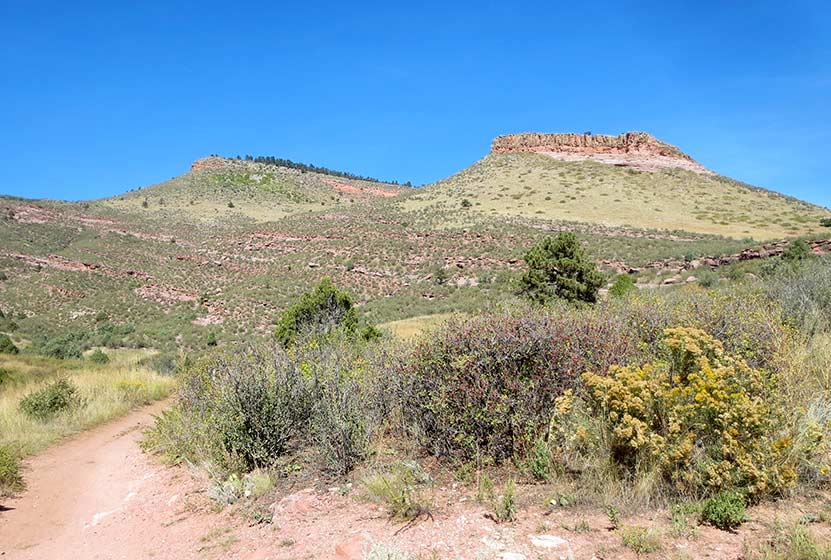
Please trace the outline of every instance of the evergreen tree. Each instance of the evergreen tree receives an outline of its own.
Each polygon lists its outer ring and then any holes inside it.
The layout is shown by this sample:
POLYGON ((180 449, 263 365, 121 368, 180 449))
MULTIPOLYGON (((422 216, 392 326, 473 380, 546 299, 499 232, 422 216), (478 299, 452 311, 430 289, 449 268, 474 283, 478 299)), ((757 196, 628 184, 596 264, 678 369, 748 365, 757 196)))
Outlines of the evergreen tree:
POLYGON ((587 302, 592 303, 597 300, 597 293, 603 282, 603 277, 598 271, 595 264, 586 255, 575 234, 570 232, 562 232, 555 238, 548 237, 527 252, 524 258, 530 269, 521 277, 521 293, 535 302, 543 304, 555 298, 562 299, 571 302, 587 302))

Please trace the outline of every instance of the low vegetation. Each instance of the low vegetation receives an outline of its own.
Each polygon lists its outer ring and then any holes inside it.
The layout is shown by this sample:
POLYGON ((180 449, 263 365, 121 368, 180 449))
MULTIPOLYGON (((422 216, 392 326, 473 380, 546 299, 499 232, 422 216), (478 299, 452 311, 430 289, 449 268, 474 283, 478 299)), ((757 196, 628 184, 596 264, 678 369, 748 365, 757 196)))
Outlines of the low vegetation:
POLYGON ((172 391, 176 380, 134 365, 140 354, 128 351, 119 351, 116 359, 105 365, 92 364, 79 360, 62 360, 24 354, 0 356, 0 371, 5 372, 0 387, 0 486, 7 491, 20 490, 22 482, 18 468, 21 458, 38 451, 66 436, 94 426, 123 414, 132 408, 164 397, 172 391))
MULTIPOLYGON (((677 533, 691 536, 695 520, 727 530, 741 525, 751 505, 818 485, 828 472, 831 427, 825 390, 801 389, 807 386, 828 388, 823 365, 831 362, 812 350, 827 333, 797 321, 797 307, 815 307, 820 315, 830 310, 820 291, 806 290, 803 300, 794 300, 787 289, 775 289, 784 276, 804 274, 806 283, 823 281, 810 277, 810 258, 759 282, 725 281, 711 288, 689 285, 669 291, 631 292, 587 306, 553 302, 454 318, 403 344, 390 340, 366 342, 344 330, 320 331, 287 347, 279 343, 233 352, 222 351, 183 372, 180 404, 160 418, 146 442, 172 460, 206 464, 223 480, 259 469, 273 469, 311 451, 323 471, 340 478, 380 460, 381 441, 397 440, 436 457, 440 465, 457 465, 459 480, 476 480, 477 495, 492 508, 494 519, 506 522, 522 514, 516 494, 523 478, 570 487, 568 503, 625 504, 628 510, 642 506, 680 504, 677 533), (492 483, 487 471, 514 472, 502 483, 492 483)), ((406 519, 430 510, 424 485, 399 466, 363 476, 363 487, 397 518, 406 519)), ((654 549, 655 535, 622 528, 620 535, 641 552, 654 549)))

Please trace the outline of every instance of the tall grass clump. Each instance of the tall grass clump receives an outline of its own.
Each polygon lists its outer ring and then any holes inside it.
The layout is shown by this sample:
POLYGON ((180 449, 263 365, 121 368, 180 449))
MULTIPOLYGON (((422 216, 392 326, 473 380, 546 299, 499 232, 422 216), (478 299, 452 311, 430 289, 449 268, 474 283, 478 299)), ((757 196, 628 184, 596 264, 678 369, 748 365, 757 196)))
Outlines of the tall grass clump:
POLYGON ((764 279, 764 288, 769 297, 781 305, 790 323, 809 336, 831 330, 831 258, 825 257, 799 262, 795 264, 778 266, 773 274, 764 279))
POLYGON ((21 464, 19 453, 12 446, 5 444, 0 444, 0 497, 7 496, 24 489, 24 481, 20 471, 21 464))

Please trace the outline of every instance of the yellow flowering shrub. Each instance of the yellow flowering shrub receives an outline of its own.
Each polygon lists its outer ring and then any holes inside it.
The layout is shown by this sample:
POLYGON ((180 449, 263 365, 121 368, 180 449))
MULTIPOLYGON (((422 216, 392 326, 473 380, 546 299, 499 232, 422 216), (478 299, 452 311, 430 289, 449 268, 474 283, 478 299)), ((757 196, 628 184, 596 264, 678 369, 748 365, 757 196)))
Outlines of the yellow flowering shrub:
POLYGON ((584 373, 585 394, 582 400, 567 392, 556 403, 550 434, 572 461, 582 454, 604 452, 621 475, 655 471, 679 493, 704 495, 732 488, 741 488, 750 496, 776 494, 792 486, 797 478, 792 438, 785 434, 782 412, 773 396, 774 381, 765 372, 749 367, 743 359, 728 356, 720 342, 701 330, 693 328, 672 328, 665 331, 664 344, 668 352, 668 361, 635 367, 613 367, 607 375, 584 373), (578 429, 592 421, 598 423, 590 433, 578 429))

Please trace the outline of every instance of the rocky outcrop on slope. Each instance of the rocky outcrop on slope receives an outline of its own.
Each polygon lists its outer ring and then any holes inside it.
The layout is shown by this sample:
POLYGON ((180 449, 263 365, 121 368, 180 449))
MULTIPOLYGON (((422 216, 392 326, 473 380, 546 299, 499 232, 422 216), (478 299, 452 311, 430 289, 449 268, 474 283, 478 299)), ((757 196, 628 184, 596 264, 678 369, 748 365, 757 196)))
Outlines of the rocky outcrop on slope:
POLYGON ((568 133, 524 133, 499 136, 492 142, 491 153, 533 152, 540 153, 559 160, 568 161, 592 160, 611 165, 631 168, 643 171, 654 171, 670 168, 678 168, 704 174, 714 174, 676 147, 661 141, 649 134, 642 132, 628 132, 617 136, 568 133))

